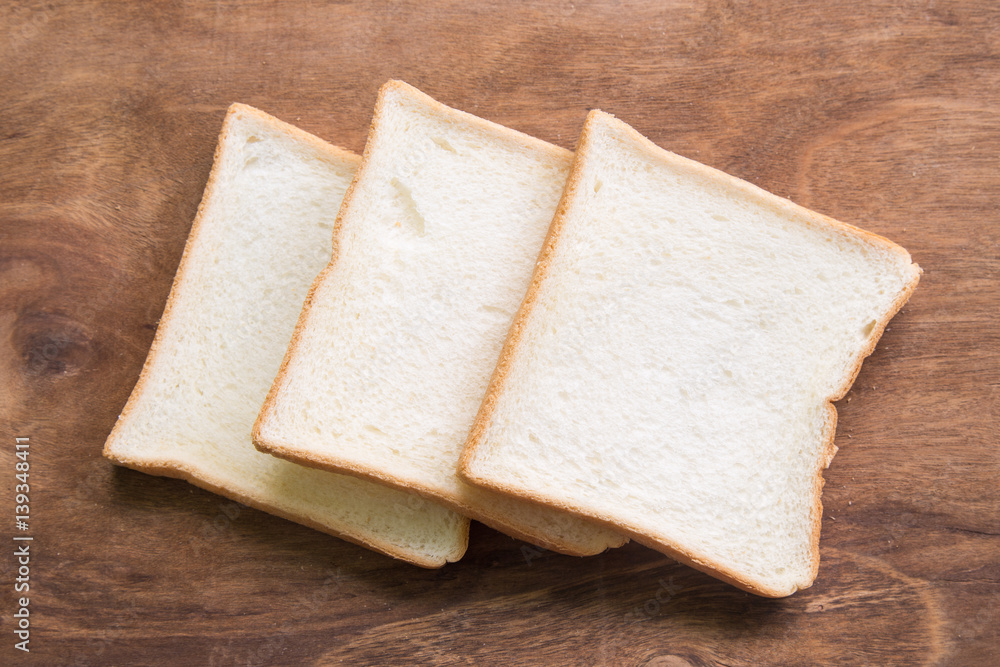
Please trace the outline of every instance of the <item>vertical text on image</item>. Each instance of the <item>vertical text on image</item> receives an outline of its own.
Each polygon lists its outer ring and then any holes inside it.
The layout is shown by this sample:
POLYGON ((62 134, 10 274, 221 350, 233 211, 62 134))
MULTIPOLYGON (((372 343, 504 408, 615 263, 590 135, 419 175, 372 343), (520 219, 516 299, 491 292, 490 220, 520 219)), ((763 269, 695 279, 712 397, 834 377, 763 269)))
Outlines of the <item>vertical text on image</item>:
MULTIPOLYGON (((25 594, 30 592, 30 582, 31 536, 24 534, 13 535, 16 572, 14 582, 14 592, 21 595, 15 596, 14 631, 16 640, 14 645, 16 649, 29 653, 30 629, 29 597, 25 594)), ((16 529, 22 533, 29 531, 30 509, 29 461, 30 437, 15 437, 15 461, 14 465, 15 479, 14 492, 15 508, 14 517, 16 529)))

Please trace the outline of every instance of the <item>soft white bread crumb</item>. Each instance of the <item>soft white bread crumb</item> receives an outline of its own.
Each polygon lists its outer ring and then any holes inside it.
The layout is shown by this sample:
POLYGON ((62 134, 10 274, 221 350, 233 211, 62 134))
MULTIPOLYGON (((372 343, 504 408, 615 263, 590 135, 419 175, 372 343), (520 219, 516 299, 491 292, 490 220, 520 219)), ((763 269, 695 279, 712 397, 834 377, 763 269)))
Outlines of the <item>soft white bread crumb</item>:
POLYGON ((351 477, 306 468, 258 452, 251 444, 251 427, 283 357, 310 282, 328 261, 336 212, 361 158, 251 108, 235 103, 226 117, 210 178, 153 345, 140 378, 105 447, 104 454, 116 463, 155 474, 178 477, 236 500, 425 567, 436 567, 460 558, 467 545, 468 519, 422 498, 351 477))
POLYGON ((920 272, 906 251, 882 238, 818 215, 730 176, 662 150, 610 115, 594 111, 588 118, 569 183, 528 294, 512 331, 462 460, 462 474, 471 481, 521 497, 549 503, 607 523, 643 543, 752 592, 782 597, 811 584, 817 572, 822 472, 832 458, 836 413, 831 403, 845 393, 888 322, 916 286, 920 272))
POLYGON ((570 554, 593 554, 623 543, 621 535, 571 515, 470 486, 457 478, 456 465, 514 314, 530 282, 534 264, 564 186, 572 153, 443 105, 401 82, 389 82, 381 90, 362 165, 338 218, 332 263, 315 282, 282 370, 261 413, 253 438, 259 449, 305 464, 350 473, 417 491, 511 535, 570 554))

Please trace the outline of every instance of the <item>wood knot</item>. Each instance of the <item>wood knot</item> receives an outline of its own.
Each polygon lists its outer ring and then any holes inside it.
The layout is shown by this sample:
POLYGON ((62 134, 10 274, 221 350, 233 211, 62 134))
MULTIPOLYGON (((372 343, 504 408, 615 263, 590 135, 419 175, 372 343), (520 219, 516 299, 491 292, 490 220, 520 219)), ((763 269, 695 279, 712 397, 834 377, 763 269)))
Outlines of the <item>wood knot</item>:
POLYGON ((73 373, 86 366, 93 354, 92 339, 83 326, 70 318, 59 314, 43 312, 33 312, 21 316, 16 323, 13 340, 22 360, 24 372, 29 375, 38 376, 60 376, 73 373))

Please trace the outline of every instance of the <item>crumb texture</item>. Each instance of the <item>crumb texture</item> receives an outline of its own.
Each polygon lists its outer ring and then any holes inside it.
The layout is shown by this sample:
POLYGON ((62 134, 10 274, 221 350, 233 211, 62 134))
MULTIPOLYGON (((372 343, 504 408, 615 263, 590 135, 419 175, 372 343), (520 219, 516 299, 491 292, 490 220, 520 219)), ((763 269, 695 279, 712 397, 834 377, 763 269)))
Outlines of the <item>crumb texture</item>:
POLYGON ((569 551, 594 553, 622 543, 620 536, 562 512, 540 508, 465 484, 456 474, 457 463, 515 313, 530 283, 533 267, 559 199, 572 158, 572 153, 441 106, 404 84, 389 84, 383 90, 361 173, 340 219, 338 247, 330 267, 316 287, 308 314, 269 413, 262 419, 259 441, 282 443, 306 458, 372 474, 456 503, 490 525, 557 548, 566 543, 569 551))
POLYGON ((424 565, 441 565, 462 555, 467 537, 467 520, 432 502, 362 480, 306 468, 256 451, 251 443, 251 429, 286 350, 310 282, 328 261, 337 210, 359 162, 359 157, 333 147, 250 108, 234 105, 227 119, 209 186, 171 294, 171 301, 140 383, 107 443, 106 452, 113 459, 136 468, 166 468, 240 500, 424 565))
POLYGON ((529 496, 561 500, 585 514, 617 523, 652 543, 681 548, 774 594, 787 595, 812 583, 820 471, 828 462, 833 425, 827 422, 828 401, 839 396, 919 272, 905 251, 884 240, 840 225, 647 144, 612 116, 594 113, 574 173, 577 180, 545 278, 541 282, 490 420, 471 452, 466 468, 473 478, 529 496))

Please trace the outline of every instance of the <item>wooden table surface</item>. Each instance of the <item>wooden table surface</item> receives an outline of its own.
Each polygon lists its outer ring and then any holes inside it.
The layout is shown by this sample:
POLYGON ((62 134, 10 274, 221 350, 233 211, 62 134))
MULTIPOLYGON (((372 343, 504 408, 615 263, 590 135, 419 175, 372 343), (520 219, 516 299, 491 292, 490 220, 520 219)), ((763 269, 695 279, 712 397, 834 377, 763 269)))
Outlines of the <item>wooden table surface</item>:
POLYGON ((454 664, 499 665, 997 665, 1000 658, 1000 7, 992 1, 910 0, 866 3, 706 0, 572 3, 184 3, 16 3, 0 8, 0 411, 2 419, 0 554, 0 665, 325 665, 454 664), (588 109, 613 112, 659 144, 904 245, 926 272, 910 304, 895 318, 849 395, 839 403, 838 454, 826 475, 820 573, 814 587, 783 600, 757 599, 635 544, 595 558, 577 559, 539 551, 474 523, 467 557, 438 571, 420 570, 173 480, 113 467, 100 451, 140 372, 205 184, 225 109, 233 100, 249 103, 355 151, 362 150, 377 88, 388 78, 402 78, 449 104, 572 149, 588 109), (15 441, 30 437, 30 545, 30 654, 14 649, 16 612, 15 441))

